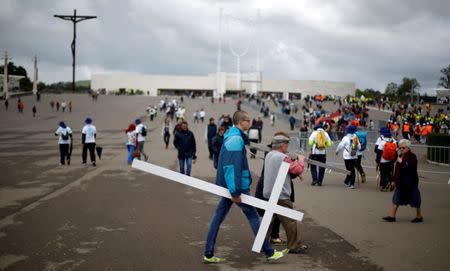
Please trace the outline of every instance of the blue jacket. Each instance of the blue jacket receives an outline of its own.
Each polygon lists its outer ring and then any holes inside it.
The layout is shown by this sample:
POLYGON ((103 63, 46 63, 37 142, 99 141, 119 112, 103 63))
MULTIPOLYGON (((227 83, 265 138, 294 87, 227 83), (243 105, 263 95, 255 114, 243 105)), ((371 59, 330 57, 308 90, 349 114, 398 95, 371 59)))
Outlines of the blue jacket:
POLYGON ((232 196, 238 196, 242 193, 249 193, 251 182, 251 178, 246 153, 245 144, 249 143, 247 136, 239 129, 235 127, 231 127, 224 135, 224 141, 220 151, 217 169, 216 184, 221 186, 227 188, 232 196))

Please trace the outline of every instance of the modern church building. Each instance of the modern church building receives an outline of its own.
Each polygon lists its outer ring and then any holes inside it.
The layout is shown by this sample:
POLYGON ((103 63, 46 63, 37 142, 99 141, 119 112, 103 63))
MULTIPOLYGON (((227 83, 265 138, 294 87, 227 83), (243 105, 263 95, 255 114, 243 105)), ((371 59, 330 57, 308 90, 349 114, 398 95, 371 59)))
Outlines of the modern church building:
POLYGON ((210 74, 206 76, 166 75, 116 74, 93 74, 91 81, 91 88, 95 90, 104 90, 108 93, 124 93, 132 91, 141 91, 146 95, 152 96, 167 95, 178 95, 192 93, 209 96, 213 96, 217 98, 226 95, 231 95, 243 92, 250 94, 260 94, 277 93, 282 94, 285 98, 287 95, 300 97, 300 95, 335 95, 339 96, 354 95, 355 89, 355 82, 337 82, 331 81, 268 79, 260 79, 257 73, 239 75, 221 72, 216 74, 210 74))
POLYGON ((213 96, 216 98, 226 95, 231 95, 243 92, 250 94, 258 94, 262 95, 272 93, 277 93, 282 94, 286 99, 288 96, 296 96, 299 98, 303 95, 330 95, 345 96, 349 94, 354 95, 355 89, 355 82, 349 82, 317 81, 309 80, 295 80, 273 79, 263 78, 262 74, 260 54, 261 50, 259 40, 262 35, 260 29, 261 22, 259 9, 258 11, 255 22, 249 25, 249 37, 254 34, 250 32, 255 31, 254 43, 256 52, 255 72, 249 73, 242 73, 240 65, 242 56, 243 58, 249 50, 250 42, 244 52, 239 53, 235 52, 229 40, 228 41, 229 48, 233 56, 236 57, 237 68, 236 73, 226 73, 222 68, 223 45, 225 36, 223 32, 229 27, 223 28, 224 22, 228 22, 235 17, 224 14, 223 9, 219 9, 218 45, 217 56, 217 68, 216 72, 205 76, 169 75, 112 74, 93 74, 91 80, 91 88, 95 90, 104 90, 108 93, 124 93, 138 90, 146 95, 154 96, 163 95, 176 95, 192 93, 209 96, 213 96))

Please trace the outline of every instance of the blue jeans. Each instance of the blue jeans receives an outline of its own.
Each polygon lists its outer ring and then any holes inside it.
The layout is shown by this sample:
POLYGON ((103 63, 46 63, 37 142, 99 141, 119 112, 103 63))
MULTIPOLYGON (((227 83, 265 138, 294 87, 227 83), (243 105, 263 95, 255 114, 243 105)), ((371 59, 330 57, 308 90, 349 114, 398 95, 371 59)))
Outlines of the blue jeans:
POLYGON ((188 157, 188 158, 181 159, 179 158, 180 173, 185 175, 190 176, 192 163, 192 157, 188 157), (186 172, 185 169, 185 162, 186 164, 186 172))
MULTIPOLYGON (((319 167, 319 171, 317 175, 317 166, 312 164, 310 166, 313 184, 314 183, 322 184, 324 176, 325 170, 325 168, 321 167, 319 167)), ((325 163, 326 161, 326 154, 314 154, 312 155, 311 156, 311 160, 313 160, 325 163)))
POLYGON ((135 147, 134 145, 127 145, 128 155, 128 164, 130 164, 131 165, 133 161, 133 154, 135 147))
MULTIPOLYGON (((233 203, 230 199, 222 197, 220 200, 214 215, 213 215, 208 231, 207 239, 205 247, 204 255, 209 258, 214 256, 214 248, 219 229, 222 222, 223 222, 233 203)), ((255 236, 257 233, 260 226, 259 217, 256 210, 253 206, 241 203, 236 205, 238 205, 246 216, 249 222, 255 236)), ((262 249, 267 257, 273 256, 274 250, 270 243, 266 237, 262 249)))

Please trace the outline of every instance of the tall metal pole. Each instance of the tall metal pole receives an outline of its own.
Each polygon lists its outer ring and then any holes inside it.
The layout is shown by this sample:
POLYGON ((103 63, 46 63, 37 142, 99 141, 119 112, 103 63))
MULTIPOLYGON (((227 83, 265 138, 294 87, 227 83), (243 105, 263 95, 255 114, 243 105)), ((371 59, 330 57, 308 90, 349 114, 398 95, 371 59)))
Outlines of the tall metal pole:
MULTIPOLYGON (((74 21, 73 26, 73 41, 72 46, 73 62, 72 67, 73 65, 72 78, 72 90, 75 91, 75 76, 76 58, 76 24, 74 21)), ((74 18, 76 18, 76 8, 74 11, 74 18)))
POLYGON ((9 98, 8 87, 8 62, 9 60, 7 51, 5 51, 4 59, 4 63, 3 80, 3 93, 5 100, 9 98))
POLYGON ((78 16, 75 8, 74 10, 74 14, 72 15, 54 15, 54 17, 59 18, 65 20, 72 21, 73 23, 73 40, 71 44, 71 48, 73 60, 73 65, 72 63, 73 68, 72 75, 72 90, 75 91, 75 77, 76 57, 76 24, 84 20, 93 19, 97 18, 97 16, 78 16))
POLYGON ((33 87, 32 91, 35 96, 37 93, 37 83, 38 77, 37 60, 37 56, 35 56, 34 59, 34 70, 33 83, 33 87))
POLYGON ((221 89, 222 82, 221 77, 222 79, 221 72, 222 52, 222 24, 223 8, 219 8, 219 34, 218 45, 217 60, 217 64, 216 83, 216 93, 213 94, 216 98, 219 97, 219 92, 221 89))

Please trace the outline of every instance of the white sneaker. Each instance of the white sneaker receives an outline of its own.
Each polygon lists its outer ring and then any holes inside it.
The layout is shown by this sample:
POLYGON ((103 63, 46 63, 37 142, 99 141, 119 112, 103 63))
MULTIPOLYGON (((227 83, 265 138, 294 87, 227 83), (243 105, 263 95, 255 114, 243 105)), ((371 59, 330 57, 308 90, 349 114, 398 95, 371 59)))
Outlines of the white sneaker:
POLYGON ((349 185, 348 188, 350 189, 354 189, 356 188, 352 185, 349 185))

